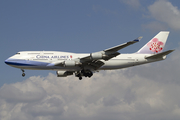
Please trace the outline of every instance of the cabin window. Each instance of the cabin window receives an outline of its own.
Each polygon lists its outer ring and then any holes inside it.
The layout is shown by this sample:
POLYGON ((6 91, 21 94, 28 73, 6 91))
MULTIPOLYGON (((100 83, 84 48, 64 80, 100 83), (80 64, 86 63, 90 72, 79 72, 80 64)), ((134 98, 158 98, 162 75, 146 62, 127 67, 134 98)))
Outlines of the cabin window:
POLYGON ((43 53, 46 54, 50 54, 50 55, 55 53, 43 53))
POLYGON ((20 54, 21 53, 16 53, 16 55, 20 54))
POLYGON ((41 54, 39 53, 27 53, 30 54, 41 54))

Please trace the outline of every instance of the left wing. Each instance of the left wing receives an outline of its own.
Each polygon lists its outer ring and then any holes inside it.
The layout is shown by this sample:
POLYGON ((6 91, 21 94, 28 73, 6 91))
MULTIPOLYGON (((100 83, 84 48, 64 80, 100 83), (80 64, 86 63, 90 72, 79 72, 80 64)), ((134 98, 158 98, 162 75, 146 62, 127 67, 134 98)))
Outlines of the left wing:
POLYGON ((141 37, 139 37, 136 39, 132 41, 130 41, 128 42, 114 47, 104 50, 104 52, 114 52, 119 51, 119 50, 124 48, 130 45, 140 41, 142 39, 142 35, 141 37))
POLYGON ((138 38, 132 41, 130 41, 126 43, 120 45, 107 49, 104 50, 99 52, 91 53, 90 56, 85 57, 80 59, 82 61, 97 60, 101 59, 106 60, 108 60, 114 57, 115 57, 121 53, 117 52, 118 51, 121 49, 122 49, 130 45, 140 41, 142 38, 143 37, 138 37, 138 38))
POLYGON ((105 50, 93 53, 90 53, 90 55, 85 57, 73 59, 74 60, 68 60, 61 62, 50 64, 48 65, 62 66, 66 67, 67 66, 77 66, 88 67, 88 68, 96 70, 97 69, 104 65, 104 62, 100 60, 106 60, 106 61, 114 57, 115 57, 121 53, 117 52, 121 49, 122 49, 130 45, 140 41, 141 38, 142 40, 142 37, 138 37, 138 38, 132 41, 130 41, 126 43, 120 45, 107 49, 105 49, 105 50))
POLYGON ((104 65, 104 62, 101 61, 101 59, 106 60, 106 61, 112 58, 118 56, 116 55, 120 55, 119 51, 118 53, 119 50, 124 48, 130 45, 140 41, 142 38, 143 37, 138 37, 138 38, 132 41, 130 41, 126 43, 120 45, 107 49, 104 50, 99 52, 91 53, 90 55, 79 59, 83 66, 87 66, 91 67, 96 70, 97 69, 104 65))

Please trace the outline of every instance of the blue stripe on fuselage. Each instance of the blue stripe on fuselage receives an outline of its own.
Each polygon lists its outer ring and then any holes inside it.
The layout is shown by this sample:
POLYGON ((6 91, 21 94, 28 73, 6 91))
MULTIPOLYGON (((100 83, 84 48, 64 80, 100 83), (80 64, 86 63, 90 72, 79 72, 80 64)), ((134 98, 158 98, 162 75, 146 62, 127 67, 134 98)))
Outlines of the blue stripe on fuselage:
POLYGON ((49 64, 49 63, 42 62, 36 61, 24 60, 12 59, 9 59, 5 60, 5 63, 9 65, 22 66, 45 66, 49 64))

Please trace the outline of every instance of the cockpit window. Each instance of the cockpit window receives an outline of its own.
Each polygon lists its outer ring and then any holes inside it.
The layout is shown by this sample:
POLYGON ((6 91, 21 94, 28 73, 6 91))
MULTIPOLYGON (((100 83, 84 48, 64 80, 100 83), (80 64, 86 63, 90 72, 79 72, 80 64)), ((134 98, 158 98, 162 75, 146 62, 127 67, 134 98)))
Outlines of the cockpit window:
POLYGON ((16 53, 16 55, 20 54, 21 53, 16 53))

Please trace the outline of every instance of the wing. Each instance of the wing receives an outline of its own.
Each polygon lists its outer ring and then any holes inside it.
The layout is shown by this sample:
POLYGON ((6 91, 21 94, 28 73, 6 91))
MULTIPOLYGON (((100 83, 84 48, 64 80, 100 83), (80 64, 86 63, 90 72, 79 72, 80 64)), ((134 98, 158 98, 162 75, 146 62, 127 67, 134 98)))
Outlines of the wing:
POLYGON ((90 66, 96 70, 97 69, 104 65, 104 62, 100 60, 102 59, 107 61, 108 60, 112 58, 118 56, 116 55, 120 55, 119 51, 118 53, 119 50, 124 48, 130 45, 140 41, 142 38, 143 37, 138 37, 138 38, 132 41, 130 41, 126 43, 120 45, 107 49, 104 50, 99 52, 92 53, 88 56, 81 58, 80 57, 80 62, 83 64, 90 66))
POLYGON ((132 41, 130 41, 126 43, 120 45, 107 49, 104 50, 99 52, 91 53, 90 55, 83 58, 81 58, 81 61, 96 60, 100 59, 107 60, 111 59, 111 58, 115 57, 120 54, 118 51, 130 45, 140 41, 142 38, 143 37, 138 37, 138 38, 132 41))
POLYGON ((119 50, 124 48, 130 45, 140 41, 141 38, 142 40, 142 37, 138 37, 138 38, 132 41, 130 41, 126 43, 119 45, 116 46, 108 49, 105 49, 105 50, 93 53, 92 53, 88 56, 80 58, 77 58, 73 60, 68 60, 61 62, 51 64, 48 66, 52 65, 59 66, 80 66, 84 68, 85 67, 89 69, 93 69, 96 70, 105 64, 104 63, 102 60, 106 60, 106 61, 112 58, 118 56, 116 55, 120 55, 119 50))
POLYGON ((142 35, 141 37, 139 37, 136 39, 132 41, 130 41, 128 42, 114 47, 104 50, 106 52, 114 52, 119 51, 119 50, 124 48, 130 45, 140 41, 142 39, 142 35))

